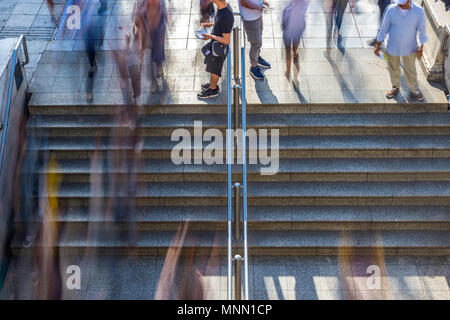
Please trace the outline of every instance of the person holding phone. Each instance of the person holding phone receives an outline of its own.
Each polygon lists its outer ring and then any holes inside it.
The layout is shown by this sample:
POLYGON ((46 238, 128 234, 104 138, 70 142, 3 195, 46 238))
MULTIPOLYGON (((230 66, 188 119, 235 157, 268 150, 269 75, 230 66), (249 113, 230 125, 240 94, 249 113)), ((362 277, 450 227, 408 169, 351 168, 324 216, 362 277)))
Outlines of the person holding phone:
MULTIPOLYGON (((214 23, 203 23, 203 27, 209 27, 213 24, 213 29, 211 35, 207 34, 203 34, 203 40, 217 41, 218 42, 228 46, 230 44, 231 34, 234 22, 234 18, 231 6, 224 0, 210 0, 204 2, 203 5, 209 5, 212 1, 217 7, 217 12, 214 23)), ((222 74, 223 65, 227 57, 214 56, 211 52, 209 54, 205 54, 205 58, 204 62, 206 65, 206 70, 210 75, 210 82, 202 85, 202 91, 196 96, 200 99, 207 99, 217 97, 219 94, 219 90, 218 82, 222 74)))

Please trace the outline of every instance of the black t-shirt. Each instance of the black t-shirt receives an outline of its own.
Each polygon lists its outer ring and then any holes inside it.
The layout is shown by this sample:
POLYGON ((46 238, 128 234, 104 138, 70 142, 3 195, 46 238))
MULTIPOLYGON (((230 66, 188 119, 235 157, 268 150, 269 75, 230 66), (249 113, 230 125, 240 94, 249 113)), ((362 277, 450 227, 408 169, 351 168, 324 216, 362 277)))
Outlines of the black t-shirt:
POLYGON ((231 7, 228 3, 228 6, 222 9, 218 10, 215 19, 214 27, 213 28, 212 35, 221 36, 222 36, 227 33, 231 33, 233 26, 234 22, 234 18, 231 7))

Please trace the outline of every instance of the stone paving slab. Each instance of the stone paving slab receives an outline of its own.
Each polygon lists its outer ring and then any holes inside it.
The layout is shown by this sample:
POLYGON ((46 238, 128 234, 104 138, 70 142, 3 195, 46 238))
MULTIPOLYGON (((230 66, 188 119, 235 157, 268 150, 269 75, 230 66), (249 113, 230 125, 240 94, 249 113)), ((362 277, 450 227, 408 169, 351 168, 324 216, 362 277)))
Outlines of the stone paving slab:
MULTIPOLYGON (((408 97, 407 90, 403 89, 397 99, 389 100, 385 98, 385 91, 391 86, 385 61, 375 56, 367 45, 367 40, 376 35, 378 28, 378 8, 375 0, 360 0, 356 9, 347 6, 341 31, 344 48, 333 48, 330 57, 325 54, 326 43, 327 16, 330 10, 329 1, 311 0, 307 14, 307 27, 300 46, 300 63, 299 88, 295 89, 284 76, 285 55, 280 22, 282 11, 288 0, 272 0, 270 9, 264 10, 263 55, 273 66, 265 72, 266 80, 254 82, 247 69, 247 99, 249 104, 307 103, 417 103, 408 97)), ((146 103, 151 104, 226 104, 226 81, 222 80, 222 93, 218 98, 205 102, 195 98, 200 86, 209 79, 204 70, 203 58, 199 50, 204 42, 195 38, 194 32, 199 26, 199 8, 196 0, 173 0, 167 3, 170 18, 166 42, 167 60, 165 65, 166 85, 162 93, 150 94, 150 81, 143 76, 142 87, 146 103)), ((53 40, 29 40, 31 62, 26 68, 28 78, 32 78, 30 90, 37 102, 52 105, 62 103, 86 104, 84 94, 87 69, 87 60, 84 54, 84 42, 81 38, 81 33, 64 33, 60 38, 58 32, 53 40), (58 94, 64 94, 68 96, 61 100, 58 94)), ((117 49, 127 30, 131 29, 134 0, 110 0, 109 5, 110 16, 102 18, 104 25, 104 41, 100 52, 107 58, 99 60, 99 70, 94 88, 94 104, 114 103, 123 104, 120 93, 118 76, 111 50, 117 49)), ((0 30, 10 28, 20 28, 24 30, 51 27, 48 9, 45 0, 0 0, 0 30)), ((420 87, 428 103, 447 103, 441 85, 427 82, 418 62, 420 87)), ((57 15, 63 14, 66 1, 56 0, 55 10, 57 15)), ((238 11, 237 0, 231 0, 233 10, 238 11)), ((65 22, 64 15, 56 28, 60 30, 65 22)), ((236 26, 240 19, 236 16, 236 26)))
MULTIPOLYGON (((446 257, 396 256, 369 255, 365 256, 249 256, 249 287, 250 299, 293 300, 318 300, 353 299, 364 300, 385 299, 404 300, 427 300, 431 299, 450 300, 450 266, 446 261, 446 257), (369 287, 368 280, 373 271, 368 271, 369 266, 378 266, 381 273, 380 286, 376 289, 369 287)), ((69 265, 79 265, 82 271, 81 290, 74 293, 63 289, 63 299, 153 299, 164 269, 165 256, 77 256, 63 255, 60 259, 61 277, 65 277, 65 268, 69 265)), ((196 267, 202 275, 204 299, 226 299, 226 282, 227 270, 225 257, 194 257, 192 267, 186 260, 179 263, 178 267, 183 268, 183 275, 196 267)), ((28 298, 33 297, 30 268, 31 260, 25 256, 19 256, 12 261, 13 272, 8 273, 4 289, 0 293, 1 299, 28 298)), ((174 288, 164 287, 175 295, 174 288)))

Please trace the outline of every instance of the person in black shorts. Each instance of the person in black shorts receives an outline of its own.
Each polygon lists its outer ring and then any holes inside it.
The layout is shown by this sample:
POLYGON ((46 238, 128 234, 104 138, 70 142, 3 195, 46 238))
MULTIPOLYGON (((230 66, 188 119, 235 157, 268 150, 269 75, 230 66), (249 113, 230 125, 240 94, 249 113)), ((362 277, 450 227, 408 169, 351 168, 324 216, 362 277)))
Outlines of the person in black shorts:
MULTIPOLYGON (((208 5, 213 1, 217 7, 217 12, 214 23, 203 23, 203 26, 208 27, 214 25, 212 35, 204 34, 204 40, 213 40, 228 45, 230 44, 231 34, 234 22, 234 19, 231 6, 224 0, 210 0, 208 1, 204 1, 203 5, 208 5)), ((218 96, 219 92, 218 82, 221 76, 224 62, 226 58, 217 57, 210 54, 205 57, 206 71, 210 73, 210 82, 206 84, 202 85, 202 92, 197 95, 199 99, 206 99, 218 96)))

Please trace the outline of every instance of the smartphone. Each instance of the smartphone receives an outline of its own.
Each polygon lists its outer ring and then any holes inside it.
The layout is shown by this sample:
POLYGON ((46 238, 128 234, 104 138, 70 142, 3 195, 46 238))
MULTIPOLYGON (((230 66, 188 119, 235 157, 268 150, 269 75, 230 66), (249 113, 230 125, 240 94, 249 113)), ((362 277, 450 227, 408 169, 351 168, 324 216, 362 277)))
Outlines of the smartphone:
POLYGON ((208 33, 206 29, 207 28, 202 28, 204 29, 196 30, 195 33, 196 37, 199 39, 203 40, 204 38, 203 34, 207 34, 208 33))

